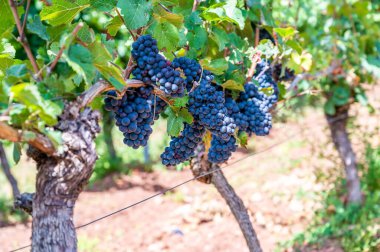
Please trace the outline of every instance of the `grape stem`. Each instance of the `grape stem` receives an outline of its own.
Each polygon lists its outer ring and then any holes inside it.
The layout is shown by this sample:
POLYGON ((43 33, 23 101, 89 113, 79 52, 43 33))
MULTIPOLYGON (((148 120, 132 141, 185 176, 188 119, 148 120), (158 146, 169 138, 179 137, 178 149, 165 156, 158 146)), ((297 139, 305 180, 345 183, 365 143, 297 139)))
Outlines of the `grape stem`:
POLYGON ((251 81, 255 72, 256 66, 260 59, 261 54, 262 53, 258 52, 254 54, 252 58, 252 62, 251 66, 248 71, 246 80, 247 82, 251 81))
MULTIPOLYGON (((14 1, 15 0, 8 0, 11 9, 16 25, 19 35, 17 39, 18 42, 20 42, 24 49, 30 61, 33 68, 34 74, 37 74, 39 71, 39 67, 34 56, 32 52, 28 41, 26 37, 24 36, 23 27, 19 18, 18 12, 17 10, 17 6, 14 1)), ((25 23, 27 18, 27 11, 25 14, 24 21, 25 23)), ((40 77, 36 76, 39 81, 40 77)))
MULTIPOLYGON (((52 72, 59 60, 62 56, 63 52, 66 48, 65 44, 64 46, 63 44, 62 46, 58 52, 56 57, 50 66, 51 67, 48 67, 47 73, 49 76, 51 72, 52 72)), ((73 37, 74 38, 75 38, 79 31, 83 26, 83 23, 80 22, 74 29, 72 33, 73 37)), ((38 73, 38 74, 39 75, 41 72, 38 73)))

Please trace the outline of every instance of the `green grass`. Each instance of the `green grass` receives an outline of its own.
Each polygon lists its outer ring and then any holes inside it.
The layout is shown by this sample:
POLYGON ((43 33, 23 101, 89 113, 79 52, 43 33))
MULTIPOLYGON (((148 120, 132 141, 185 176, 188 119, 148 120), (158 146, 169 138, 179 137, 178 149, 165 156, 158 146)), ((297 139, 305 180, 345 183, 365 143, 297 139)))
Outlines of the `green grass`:
POLYGON ((97 249, 97 247, 100 242, 97 238, 91 238, 87 236, 83 235, 79 235, 78 238, 78 251, 83 252, 96 252, 101 251, 97 249))
POLYGON ((291 240, 282 244, 281 247, 286 248, 292 247, 295 251, 301 251, 301 248, 306 244, 317 248, 322 247, 327 240, 337 240, 345 251, 354 252, 374 252, 380 250, 380 187, 379 183, 380 165, 380 147, 375 148, 367 147, 366 156, 366 164, 362 165, 362 190, 365 195, 365 202, 361 205, 357 205, 353 204, 345 205, 342 199, 346 195, 344 179, 339 180, 334 188, 325 194, 324 199, 324 206, 316 212, 313 223, 306 231, 297 235, 291 240))

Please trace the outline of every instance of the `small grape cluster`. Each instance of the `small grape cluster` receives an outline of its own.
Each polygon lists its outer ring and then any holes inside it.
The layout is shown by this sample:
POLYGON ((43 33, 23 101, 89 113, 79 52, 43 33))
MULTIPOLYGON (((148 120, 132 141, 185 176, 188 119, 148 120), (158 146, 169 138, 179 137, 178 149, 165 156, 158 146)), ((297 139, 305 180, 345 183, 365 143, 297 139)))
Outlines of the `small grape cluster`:
POLYGON ((270 101, 272 107, 278 100, 279 91, 277 85, 274 80, 272 76, 272 72, 269 65, 269 62, 263 60, 257 65, 256 70, 254 77, 256 77, 257 83, 258 81, 260 91, 267 94, 267 96, 270 101), (267 70, 262 74, 260 73, 265 69, 267 70))
POLYGON ((192 92, 189 95, 189 112, 194 116, 194 120, 198 121, 201 125, 205 127, 209 130, 215 135, 223 139, 228 140, 230 136, 234 134, 236 126, 233 118, 227 115, 227 109, 225 105, 225 99, 224 92, 211 83, 213 79, 213 75, 204 73, 204 78, 200 81, 200 85, 192 92))
POLYGON ((202 69, 200 65, 196 60, 190 59, 186 57, 178 57, 180 58, 175 58, 172 63, 173 68, 180 68, 183 72, 186 78, 185 80, 186 86, 187 91, 190 91, 193 87, 193 83, 194 81, 198 82, 201 77, 202 71, 202 69))
POLYGON ((257 64, 255 76, 257 79, 258 85, 252 82, 246 83, 244 86, 244 92, 240 93, 238 98, 235 102, 232 98, 226 98, 226 105, 229 109, 229 113, 234 119, 240 131, 244 131, 250 134, 254 133, 259 136, 263 136, 268 134, 272 126, 272 117, 270 113, 270 110, 278 100, 278 89, 276 84, 271 77, 271 72, 269 69, 269 62, 263 61, 257 64))
POLYGON ((171 65, 171 62, 167 60, 161 55, 159 53, 157 46, 157 41, 149 35, 143 35, 138 38, 132 45, 132 55, 137 64, 137 66, 132 72, 135 78, 142 81, 147 85, 152 84, 159 84, 159 88, 167 95, 173 97, 182 97, 184 94, 184 79, 180 77, 180 72, 175 70, 171 65))
POLYGON ((264 93, 260 92, 257 86, 253 83, 248 83, 244 85, 245 92, 240 93, 238 100, 238 105, 241 113, 240 117, 242 120, 247 119, 246 123, 243 124, 249 126, 245 128, 239 128, 244 131, 245 131, 249 134, 253 133, 259 136, 263 136, 269 134, 269 130, 271 129, 272 125, 271 115, 269 111, 271 107, 271 102, 264 93))
POLYGON ((117 97, 117 93, 114 91, 107 92, 107 98, 105 98, 105 110, 112 111, 115 113, 116 125, 123 134, 124 136, 123 142, 127 145, 136 149, 147 144, 148 139, 152 132, 152 128, 153 120, 158 118, 159 113, 163 110, 166 105, 162 103, 163 101, 158 98, 153 96, 152 91, 152 87, 142 87, 131 90, 132 89, 127 90, 120 100, 117 97))
POLYGON ((162 164, 167 165, 176 165, 183 162, 187 160, 194 155, 194 151, 197 146, 202 140, 205 131, 204 127, 199 124, 195 122, 191 124, 186 124, 182 133, 179 137, 174 137, 171 141, 169 147, 166 147, 164 153, 161 154, 162 164))
POLYGON ((231 136, 229 140, 224 140, 214 135, 212 136, 211 145, 208 155, 208 159, 210 162, 217 163, 221 163, 225 162, 229 159, 233 152, 235 152, 237 148, 236 141, 235 137, 231 136))

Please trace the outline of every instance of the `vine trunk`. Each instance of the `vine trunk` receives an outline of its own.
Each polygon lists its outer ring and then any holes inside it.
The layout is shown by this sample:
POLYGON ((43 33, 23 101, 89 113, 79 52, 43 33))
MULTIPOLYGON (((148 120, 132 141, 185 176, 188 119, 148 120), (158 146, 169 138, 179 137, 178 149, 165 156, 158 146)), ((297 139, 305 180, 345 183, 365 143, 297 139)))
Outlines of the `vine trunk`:
POLYGON ((351 142, 347 131, 348 107, 341 107, 337 109, 335 115, 326 115, 327 120, 330 130, 332 139, 342 161, 344 166, 345 170, 347 185, 348 199, 348 203, 354 203, 359 204, 363 202, 362 195, 360 185, 360 181, 357 167, 356 156, 353 150, 351 142))
POLYGON ((33 218, 32 227, 32 252, 51 251, 77 251, 77 238, 75 228, 73 222, 73 212, 76 201, 85 184, 87 183, 92 173, 95 162, 97 158, 94 142, 94 138, 100 129, 98 123, 100 115, 88 108, 85 109, 80 113, 78 107, 72 106, 67 106, 64 113, 60 118, 59 122, 55 129, 62 132, 63 150, 51 156, 49 156, 32 147, 29 148, 28 155, 34 159, 37 163, 37 167, 36 192, 33 199, 33 205, 32 214, 33 218))

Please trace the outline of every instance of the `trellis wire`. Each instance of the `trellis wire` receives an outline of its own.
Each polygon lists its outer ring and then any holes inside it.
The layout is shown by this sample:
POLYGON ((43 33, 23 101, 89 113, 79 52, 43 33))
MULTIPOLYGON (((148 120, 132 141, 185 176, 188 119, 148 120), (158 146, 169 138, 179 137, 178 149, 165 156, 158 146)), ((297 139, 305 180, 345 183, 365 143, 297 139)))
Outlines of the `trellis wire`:
MULTIPOLYGON (((299 131, 289 136, 285 139, 272 145, 257 152, 252 153, 241 158, 223 167, 216 169, 211 170, 195 177, 188 179, 176 185, 161 191, 148 197, 122 208, 100 217, 93 220, 87 223, 75 227, 75 229, 80 229, 107 218, 140 204, 145 202, 149 200, 164 194, 181 186, 205 176, 209 175, 219 170, 222 170, 248 158, 252 157, 270 150, 289 141, 289 140, 302 133, 304 131, 299 131)), ((19 251, 27 248, 32 246, 30 244, 10 251, 11 252, 19 251)), ((338 121, 343 119, 347 116, 339 116, 331 121, 338 121)), ((315 126, 309 129, 309 130, 317 126, 316 124, 315 126)))

